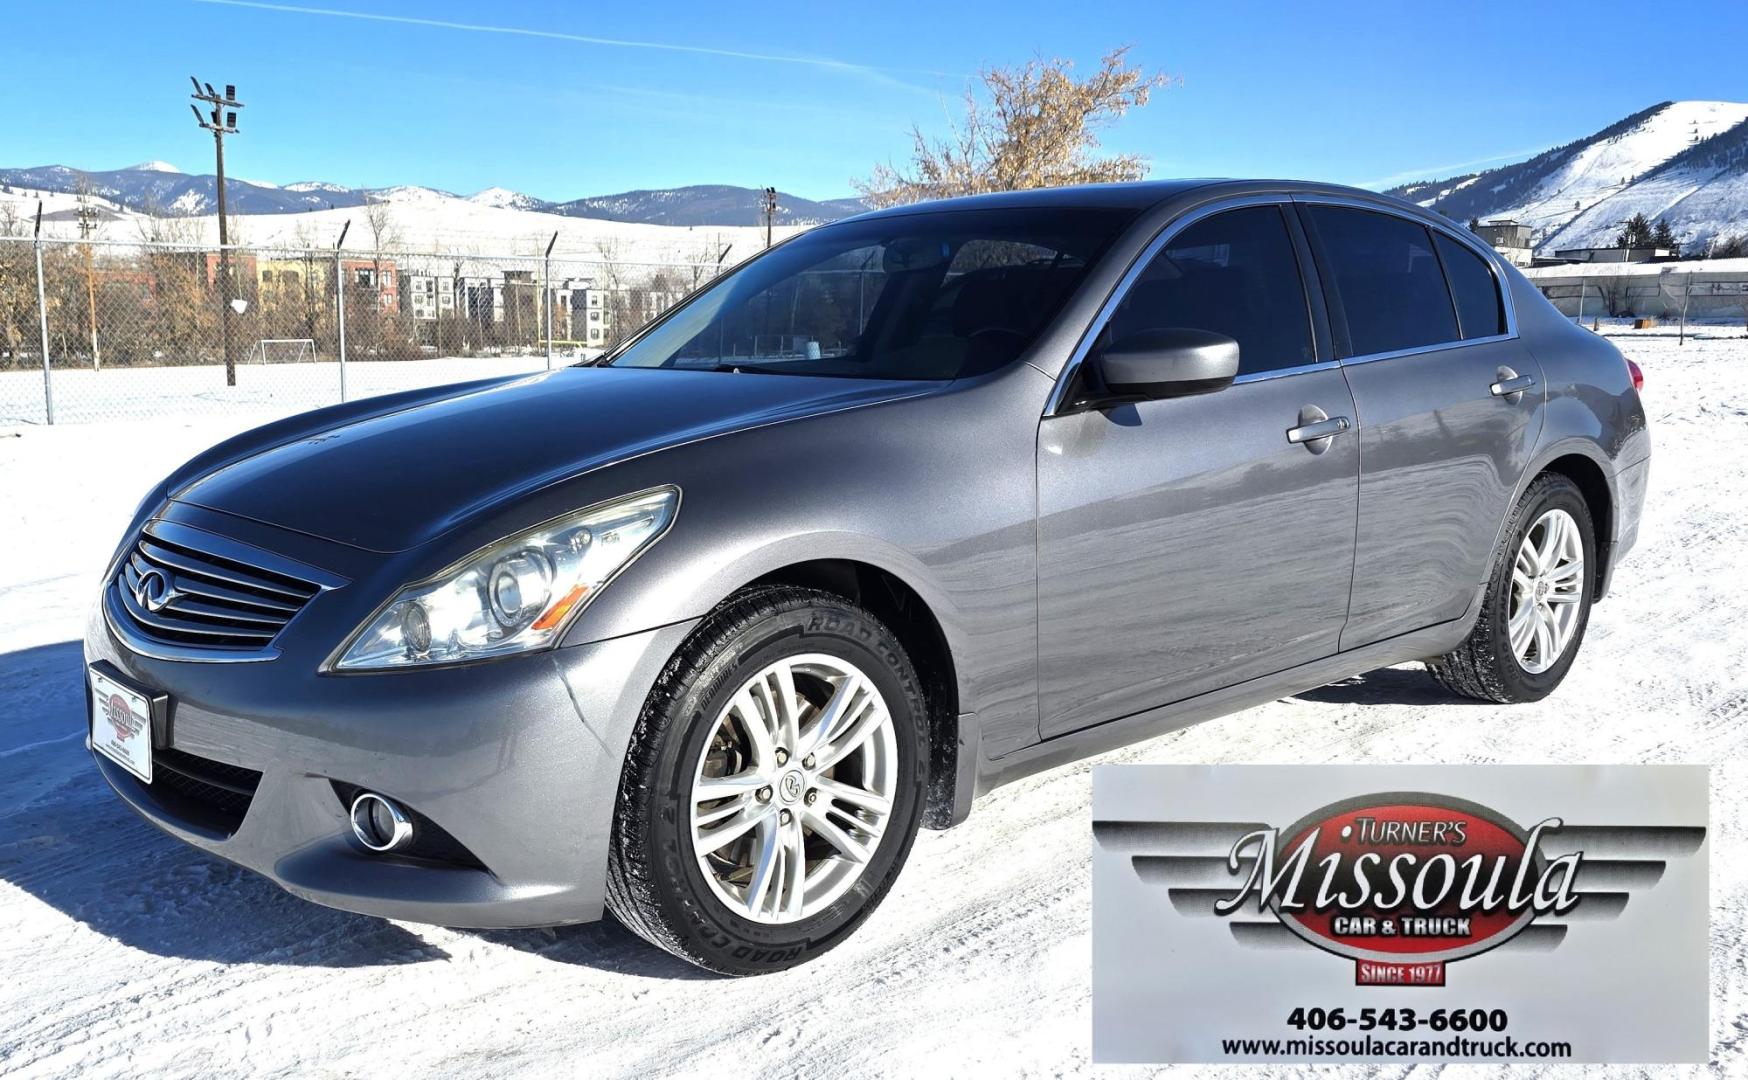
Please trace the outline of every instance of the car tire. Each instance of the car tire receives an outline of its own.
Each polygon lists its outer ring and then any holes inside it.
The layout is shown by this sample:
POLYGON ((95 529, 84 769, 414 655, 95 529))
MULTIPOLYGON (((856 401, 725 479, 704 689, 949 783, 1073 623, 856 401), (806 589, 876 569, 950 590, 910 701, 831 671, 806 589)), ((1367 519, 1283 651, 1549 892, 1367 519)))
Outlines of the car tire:
POLYGON ((1576 485, 1564 475, 1548 473, 1536 478, 1517 504, 1495 554, 1477 622, 1460 647, 1428 663, 1429 672, 1445 689, 1462 696, 1494 703, 1523 703, 1543 699, 1561 683, 1581 646, 1594 594, 1597 546, 1589 507, 1576 485), (1570 559, 1562 562, 1557 552, 1544 567, 1536 553, 1556 529, 1561 533, 1558 546, 1579 557, 1575 570, 1570 559), (1526 604, 1532 640, 1526 645, 1517 619, 1526 614, 1526 604), (1544 622, 1540 613, 1545 610, 1555 622, 1544 622), (1540 629, 1547 627, 1546 644, 1540 629))
POLYGON ((898 875, 916 835, 924 803, 927 710, 918 679, 899 641, 876 617, 840 597, 816 590, 779 586, 751 589, 731 599, 697 626, 657 680, 633 734, 621 778, 610 849, 606 904, 621 923, 650 942, 709 971, 751 976, 805 963, 841 943, 875 909, 898 875), (799 758, 809 746, 827 745, 819 729, 840 698, 857 694, 837 730, 846 742, 868 726, 862 743, 828 768, 832 747, 799 758), (738 785, 761 784, 720 800, 702 800, 700 794, 738 785), (713 850, 723 834, 757 819, 751 830, 713 850), (786 712, 777 703, 784 685, 797 707, 786 712), (794 767, 797 760, 827 769, 817 774, 794 767), (766 739, 753 735, 762 718, 766 739), (876 719, 882 703, 890 724, 876 719))

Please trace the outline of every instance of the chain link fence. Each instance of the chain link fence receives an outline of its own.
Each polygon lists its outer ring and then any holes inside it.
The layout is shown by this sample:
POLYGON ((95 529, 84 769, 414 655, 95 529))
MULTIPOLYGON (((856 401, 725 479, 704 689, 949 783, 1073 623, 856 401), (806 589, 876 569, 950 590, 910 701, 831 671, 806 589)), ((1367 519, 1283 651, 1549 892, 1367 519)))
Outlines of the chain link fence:
POLYGON ((598 355, 720 272, 713 264, 620 262, 593 256, 388 251, 71 240, 0 236, 0 425, 49 424, 227 414, 248 410, 281 414, 374 394, 494 375, 534 372, 598 355))

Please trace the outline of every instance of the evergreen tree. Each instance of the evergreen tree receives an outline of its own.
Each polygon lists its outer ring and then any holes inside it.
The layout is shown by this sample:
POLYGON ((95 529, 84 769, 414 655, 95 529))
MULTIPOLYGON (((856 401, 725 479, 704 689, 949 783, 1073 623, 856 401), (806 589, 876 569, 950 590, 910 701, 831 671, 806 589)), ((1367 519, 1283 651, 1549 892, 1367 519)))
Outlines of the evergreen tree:
POLYGON ((1651 247, 1653 237, 1651 225, 1642 213, 1636 213, 1632 218, 1623 223, 1624 227, 1617 237, 1615 246, 1630 249, 1651 247))
POLYGON ((1679 242, 1675 239, 1671 228, 1665 219, 1660 218, 1656 221, 1653 233, 1652 246, 1667 249, 1673 254, 1679 254, 1679 242))

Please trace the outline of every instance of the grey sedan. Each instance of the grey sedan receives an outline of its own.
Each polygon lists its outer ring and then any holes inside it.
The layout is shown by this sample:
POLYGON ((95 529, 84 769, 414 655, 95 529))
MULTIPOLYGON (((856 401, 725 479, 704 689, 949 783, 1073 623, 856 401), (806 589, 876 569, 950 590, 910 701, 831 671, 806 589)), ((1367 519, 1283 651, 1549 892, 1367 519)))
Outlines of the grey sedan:
POLYGON ((918 831, 963 821, 978 794, 1028 773, 1381 666, 1422 659, 1449 692, 1495 702, 1529 702, 1553 692, 1575 659, 1592 609, 1637 533, 1650 453, 1637 370, 1610 345, 1560 316, 1526 280, 1458 224, 1371 193, 1301 183, 1195 181, 993 195, 874 213, 803 233, 711 283, 596 364, 352 402, 274 423, 210 449, 149 492, 114 557, 86 636, 93 760, 123 801, 167 832, 322 904, 393 918, 483 928, 618 920, 656 944, 717 972, 751 974, 799 964, 845 940, 892 886, 918 831))

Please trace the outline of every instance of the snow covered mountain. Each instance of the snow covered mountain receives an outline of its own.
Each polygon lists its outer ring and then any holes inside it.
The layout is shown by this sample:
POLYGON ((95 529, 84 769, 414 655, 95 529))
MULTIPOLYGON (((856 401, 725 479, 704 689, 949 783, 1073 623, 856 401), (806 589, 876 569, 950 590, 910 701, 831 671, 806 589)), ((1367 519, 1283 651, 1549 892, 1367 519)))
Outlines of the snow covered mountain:
MULTIPOLYGON (((452 203, 460 213, 470 206, 528 211, 630 223, 693 226, 742 226, 762 222, 759 190, 725 185, 701 185, 663 190, 641 190, 554 203, 502 187, 491 187, 466 197, 416 184, 366 190, 320 181, 302 181, 281 186, 227 177, 228 209, 235 215, 270 215, 353 207, 376 201, 428 207, 452 203)), ((216 213, 216 177, 184 174, 166 162, 151 161, 116 170, 84 171, 61 165, 0 170, 0 187, 59 193, 75 193, 83 179, 93 194, 122 208, 165 215, 194 217, 216 213)), ((816 224, 861 212, 865 208, 855 199, 815 201, 780 192, 777 224, 816 224)))
MULTIPOLYGON (((675 189, 630 191, 611 195, 581 198, 549 207, 553 212, 573 216, 628 222, 690 226, 751 225, 762 221, 762 193, 755 189, 725 185, 696 185, 675 189)), ((778 192, 777 224, 810 225, 850 216, 866 209, 857 198, 817 201, 778 192)))
POLYGON ((534 197, 502 187, 489 187, 467 197, 467 201, 478 206, 526 210, 540 210, 545 208, 547 204, 534 197))
MULTIPOLYGON (((217 179, 210 175, 192 176, 178 172, 165 162, 155 161, 117 170, 85 171, 61 165, 28 168, 0 169, 0 186, 73 194, 82 181, 88 183, 91 193, 114 204, 132 209, 176 216, 191 216, 216 212, 217 179)), ((228 210, 238 214, 281 213, 363 204, 364 193, 336 187, 326 190, 297 190, 263 185, 227 177, 228 210)))
POLYGON ((1712 101, 1665 102, 1631 115, 1590 136, 1544 152, 1520 163, 1448 179, 1403 185, 1390 191, 1461 221, 1510 217, 1533 227, 1538 251, 1547 255, 1560 248, 1605 245, 1613 241, 1622 221, 1639 212, 1652 220, 1663 218, 1689 251, 1719 237, 1748 232, 1748 104, 1712 101))

